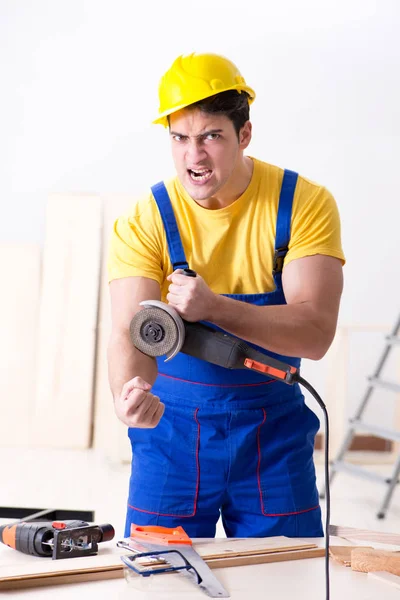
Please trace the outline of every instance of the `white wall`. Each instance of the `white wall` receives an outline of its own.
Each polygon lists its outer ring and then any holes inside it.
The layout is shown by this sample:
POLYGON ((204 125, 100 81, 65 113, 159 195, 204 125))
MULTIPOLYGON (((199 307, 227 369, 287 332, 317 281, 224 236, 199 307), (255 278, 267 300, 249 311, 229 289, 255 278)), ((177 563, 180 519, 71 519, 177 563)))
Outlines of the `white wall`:
MULTIPOLYGON (((140 193, 152 183, 172 172, 167 136, 162 128, 149 125, 156 114, 158 78, 178 54, 193 51, 213 51, 225 54, 236 62, 249 84, 254 87, 258 95, 252 109, 254 136, 250 153, 272 163, 291 168, 327 186, 337 198, 343 225, 343 242, 347 260, 345 289, 339 323, 390 326, 400 308, 398 209, 400 198, 397 167, 400 157, 400 44, 399 40, 400 4, 395 0, 291 0, 203 1, 178 0, 143 2, 124 0, 0 0, 1 86, 0 136, 1 194, 0 241, 43 242, 45 202, 49 192, 140 193)), ((311 369, 317 387, 321 377, 313 365, 311 369)), ((359 369, 363 370, 363 355, 356 358, 359 369)))

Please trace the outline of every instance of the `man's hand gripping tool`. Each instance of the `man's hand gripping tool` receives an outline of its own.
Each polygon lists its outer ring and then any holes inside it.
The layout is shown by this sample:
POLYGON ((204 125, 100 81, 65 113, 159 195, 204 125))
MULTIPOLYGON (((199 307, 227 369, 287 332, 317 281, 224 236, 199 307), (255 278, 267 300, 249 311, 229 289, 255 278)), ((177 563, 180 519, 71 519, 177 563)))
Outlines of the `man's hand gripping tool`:
MULTIPOLYGON (((226 333, 199 322, 193 323, 185 320, 169 305, 157 300, 147 300, 140 303, 143 308, 133 318, 130 324, 130 337, 135 347, 145 354, 153 357, 166 355, 165 362, 170 361, 179 351, 228 369, 251 369, 262 373, 270 377, 291 385, 297 381, 299 376, 298 369, 290 365, 277 360, 259 351, 242 340, 226 333)), ((186 269, 184 273, 189 276, 197 276, 193 270, 186 269)))

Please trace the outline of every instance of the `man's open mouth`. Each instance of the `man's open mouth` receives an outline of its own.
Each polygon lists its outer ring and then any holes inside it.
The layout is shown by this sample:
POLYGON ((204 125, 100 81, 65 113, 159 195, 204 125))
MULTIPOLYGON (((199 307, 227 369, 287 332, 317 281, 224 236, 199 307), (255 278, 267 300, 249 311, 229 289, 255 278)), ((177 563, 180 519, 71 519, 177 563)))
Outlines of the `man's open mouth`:
POLYGON ((200 182, 208 180, 210 178, 212 174, 212 170, 208 169, 195 169, 197 170, 188 169, 188 172, 192 180, 195 181, 200 182))

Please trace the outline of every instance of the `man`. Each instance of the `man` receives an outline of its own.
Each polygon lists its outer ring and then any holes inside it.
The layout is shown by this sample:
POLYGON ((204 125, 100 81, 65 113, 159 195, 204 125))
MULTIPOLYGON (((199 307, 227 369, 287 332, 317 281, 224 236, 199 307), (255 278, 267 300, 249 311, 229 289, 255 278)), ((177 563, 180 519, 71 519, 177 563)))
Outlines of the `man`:
POLYGON ((244 155, 253 134, 248 109, 255 96, 232 61, 214 54, 194 54, 178 58, 160 81, 160 112, 156 122, 168 127, 177 177, 160 184, 135 204, 130 214, 116 221, 111 242, 109 270, 112 311, 112 332, 109 347, 109 376, 117 416, 128 426, 133 454, 126 526, 126 536, 132 522, 142 525, 182 526, 191 537, 213 537, 220 514, 227 536, 248 537, 282 535, 300 537, 323 535, 312 454, 319 420, 306 406, 299 385, 289 386, 252 371, 225 369, 180 353, 168 363, 148 357, 134 348, 129 336, 129 325, 142 300, 164 300, 189 322, 206 321, 297 367, 301 356, 317 360, 324 356, 334 337, 341 293, 344 256, 341 248, 339 215, 334 199, 326 189, 298 175, 244 155), (188 266, 199 274, 196 278, 184 276, 182 269, 188 266))

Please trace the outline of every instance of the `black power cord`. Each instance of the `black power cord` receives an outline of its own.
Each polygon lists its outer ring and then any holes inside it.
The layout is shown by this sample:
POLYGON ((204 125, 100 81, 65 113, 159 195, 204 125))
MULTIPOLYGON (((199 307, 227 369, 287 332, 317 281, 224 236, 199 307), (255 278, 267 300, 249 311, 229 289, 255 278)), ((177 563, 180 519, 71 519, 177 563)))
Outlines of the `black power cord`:
POLYGON ((325 536, 325 572, 326 594, 326 600, 329 600, 330 596, 330 584, 329 561, 329 538, 330 516, 330 496, 329 473, 329 422, 327 409, 322 399, 313 387, 304 378, 299 375, 296 376, 296 381, 306 389, 307 389, 321 408, 323 412, 325 421, 324 466, 325 489, 326 509, 325 536))

